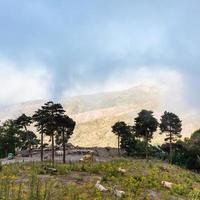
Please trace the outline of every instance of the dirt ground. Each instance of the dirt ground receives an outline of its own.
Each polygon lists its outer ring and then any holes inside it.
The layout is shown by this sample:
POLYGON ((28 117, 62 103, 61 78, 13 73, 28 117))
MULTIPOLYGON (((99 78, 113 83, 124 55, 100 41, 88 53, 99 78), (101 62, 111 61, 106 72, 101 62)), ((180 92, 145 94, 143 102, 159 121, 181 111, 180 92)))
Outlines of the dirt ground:
MULTIPOLYGON (((118 156, 118 150, 115 148, 108 148, 110 147, 102 148, 96 148, 98 147, 92 148, 82 148, 80 147, 76 148, 66 149, 66 162, 78 162, 83 156, 89 152, 93 152, 95 160, 98 161, 108 161, 118 156)), ((40 150, 33 150, 32 152, 32 156, 21 156, 23 155, 19 152, 14 158, 15 159, 10 160, 6 158, 0 160, 2 164, 2 165, 14 163, 33 162, 39 162, 40 160, 40 150)), ((62 162, 62 150, 60 149, 55 151, 55 161, 58 162, 62 162)), ((51 151, 49 150, 45 150, 44 153, 44 160, 51 160, 51 151)))

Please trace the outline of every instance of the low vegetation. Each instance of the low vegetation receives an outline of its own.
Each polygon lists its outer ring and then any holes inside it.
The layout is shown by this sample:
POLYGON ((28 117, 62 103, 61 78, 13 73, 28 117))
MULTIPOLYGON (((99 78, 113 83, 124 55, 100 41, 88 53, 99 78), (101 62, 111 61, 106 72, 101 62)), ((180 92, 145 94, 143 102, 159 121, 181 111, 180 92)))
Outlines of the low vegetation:
POLYGON ((31 199, 44 200, 78 199, 84 200, 93 199, 117 199, 115 195, 112 192, 114 187, 125 192, 125 194, 121 199, 147 199, 151 200, 161 199, 165 200, 176 199, 191 199, 196 200, 200 199, 200 176, 187 170, 182 169, 178 167, 169 165, 156 160, 150 161, 147 165, 144 160, 121 159, 108 162, 92 163, 82 163, 56 164, 55 168, 57 172, 47 172, 48 163, 44 163, 14 164, 3 166, 0 176, 0 199, 10 200, 31 199), (108 189, 108 192, 101 192, 94 186, 98 180, 101 180, 101 184, 108 189), (174 184, 171 189, 166 188, 162 185, 162 181, 168 181, 174 184), (119 168, 124 169, 125 172, 120 171, 119 168))

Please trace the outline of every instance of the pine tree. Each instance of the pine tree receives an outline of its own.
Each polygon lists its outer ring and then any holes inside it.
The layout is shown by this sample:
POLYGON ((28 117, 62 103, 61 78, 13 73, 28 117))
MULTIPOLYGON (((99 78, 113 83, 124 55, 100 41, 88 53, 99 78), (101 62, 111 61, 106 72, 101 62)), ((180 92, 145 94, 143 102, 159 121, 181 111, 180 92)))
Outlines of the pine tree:
POLYGON ((120 141, 124 134, 125 135, 127 132, 127 124, 125 122, 121 121, 122 122, 116 122, 112 127, 112 131, 116 136, 117 134, 118 140, 118 153, 120 156, 120 141))
POLYGON ((31 141, 29 140, 35 140, 36 143, 36 135, 31 131, 29 131, 27 127, 31 125, 32 121, 32 118, 31 117, 26 115, 27 114, 22 114, 22 115, 18 117, 15 121, 15 123, 22 131, 20 136, 21 146, 23 148, 29 149, 29 156, 31 155, 32 157, 31 150, 31 141), (26 145, 29 144, 28 146, 26 145))
POLYGON ((170 164, 172 164, 172 160, 173 156, 172 147, 173 142, 177 141, 177 139, 181 137, 182 125, 182 123, 178 116, 176 114, 165 111, 163 116, 161 118, 160 128, 161 134, 165 132, 166 134, 166 136, 165 141, 169 141, 170 146, 170 150, 169 159, 170 164))
POLYGON ((59 128, 56 118, 60 117, 58 116, 63 116, 65 111, 64 110, 61 104, 56 104, 51 101, 46 103, 42 107, 42 111, 43 109, 46 114, 46 121, 45 126, 46 134, 49 135, 52 143, 52 163, 54 167, 55 159, 55 142, 54 138, 57 133, 58 135, 58 126, 59 128))
POLYGON ((145 151, 146 159, 148 162, 148 147, 149 143, 153 137, 153 133, 157 130, 158 124, 158 123, 157 119, 153 116, 153 112, 151 111, 146 110, 142 110, 139 114, 138 112, 138 117, 135 118, 135 132, 137 137, 142 137, 145 143, 145 151))
POLYGON ((58 134, 56 138, 56 142, 59 144, 62 143, 63 149, 63 163, 67 162, 66 161, 65 156, 66 158, 66 144, 70 138, 73 133, 76 123, 70 118, 66 115, 62 116, 58 116, 57 118, 58 130, 58 134))
POLYGON ((32 118, 35 123, 35 127, 36 127, 38 132, 40 133, 41 137, 40 142, 41 140, 41 162, 43 162, 44 154, 44 134, 45 134, 47 130, 46 131, 45 125, 47 124, 47 120, 48 116, 45 110, 46 109, 38 109, 35 113, 32 118))

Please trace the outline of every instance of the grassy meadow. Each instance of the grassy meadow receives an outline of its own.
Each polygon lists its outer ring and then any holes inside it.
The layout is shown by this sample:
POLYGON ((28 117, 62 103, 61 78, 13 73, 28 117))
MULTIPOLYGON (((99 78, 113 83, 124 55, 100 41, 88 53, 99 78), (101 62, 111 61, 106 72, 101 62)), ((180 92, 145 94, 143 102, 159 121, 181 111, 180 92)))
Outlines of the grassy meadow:
POLYGON ((119 190, 125 191, 125 195, 120 199, 153 200, 187 199, 196 200, 200 199, 200 176, 197 174, 187 170, 174 166, 169 165, 157 160, 153 160, 147 163, 143 160, 136 159, 132 160, 126 159, 122 159, 106 162, 80 163, 56 164, 55 167, 58 172, 49 172, 46 169, 49 163, 23 163, 19 164, 19 163, 2 166, 0 174, 0 199, 7 200, 20 200, 24 199, 31 200, 84 200, 119 199, 113 194, 112 190, 114 186, 119 190), (95 184, 100 178, 102 185, 109 189, 109 191, 104 193, 96 189, 95 184), (173 187, 170 189, 164 188, 161 182, 163 181, 173 182, 173 187), (126 169, 125 173, 119 171, 119 168, 126 169))

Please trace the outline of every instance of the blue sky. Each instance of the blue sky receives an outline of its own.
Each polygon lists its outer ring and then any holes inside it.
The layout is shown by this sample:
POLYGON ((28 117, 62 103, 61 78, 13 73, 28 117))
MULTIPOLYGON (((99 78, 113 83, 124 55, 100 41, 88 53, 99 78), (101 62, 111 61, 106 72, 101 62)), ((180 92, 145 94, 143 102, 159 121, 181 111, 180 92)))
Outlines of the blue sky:
POLYGON ((183 98, 187 104, 199 108, 200 62, 200 2, 196 0, 162 0, 145 0, 78 0, 74 1, 64 0, 36 0, 32 1, 22 0, 0 0, 0 81, 3 87, 0 92, 0 105, 36 99, 61 98, 72 95, 109 91, 128 88, 139 84, 143 85, 154 84, 158 85, 161 89, 168 88, 165 92, 173 98, 183 98))

